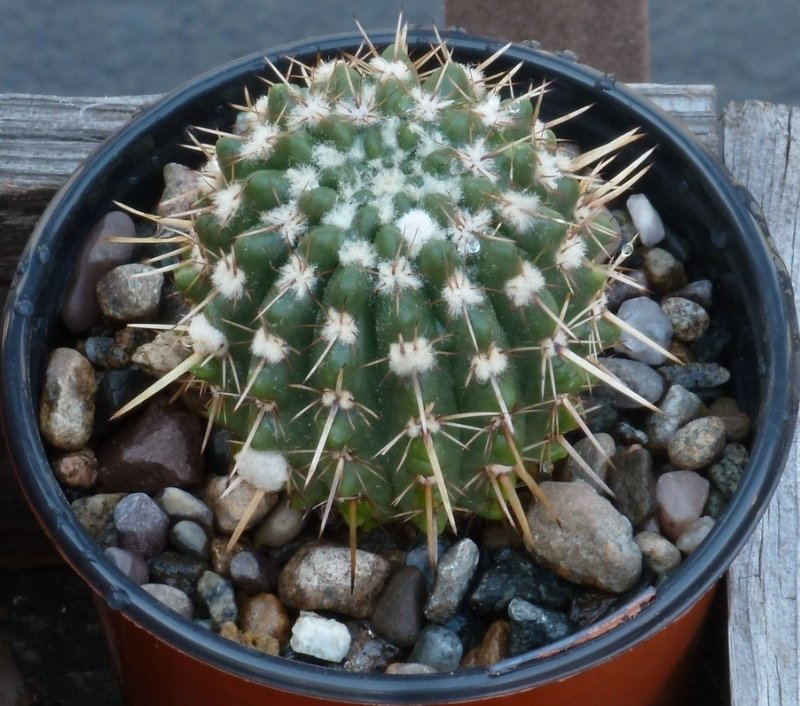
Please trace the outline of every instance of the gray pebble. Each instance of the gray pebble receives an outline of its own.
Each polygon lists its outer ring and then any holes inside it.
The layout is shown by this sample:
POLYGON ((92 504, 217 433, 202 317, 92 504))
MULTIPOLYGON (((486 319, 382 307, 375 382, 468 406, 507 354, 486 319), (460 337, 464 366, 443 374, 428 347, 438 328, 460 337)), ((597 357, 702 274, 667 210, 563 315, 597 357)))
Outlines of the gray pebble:
POLYGON ((669 292, 684 286, 687 282, 686 272, 681 262, 674 257, 671 253, 661 248, 654 247, 646 250, 644 254, 644 268, 650 282, 655 290, 659 292, 669 292))
POLYGON ((708 476, 715 488, 721 492, 724 497, 728 498, 732 497, 738 487, 749 457, 747 449, 741 444, 733 442, 725 445, 719 458, 709 467, 708 476))
POLYGON ((342 665, 345 670, 358 673, 367 673, 384 672, 390 664, 394 663, 400 652, 400 648, 376 635, 372 630, 369 624, 356 624, 349 627, 352 641, 347 655, 342 665))
MULTIPOLYGON (((650 366, 642 362, 620 358, 600 358, 599 363, 631 390, 649 402, 654 403, 660 399, 665 387, 663 378, 650 366)), ((642 407, 639 403, 620 392, 605 384, 594 392, 596 396, 607 395, 613 406, 622 409, 632 409, 642 407)))
POLYGON ((41 434, 48 443, 61 450, 72 451, 83 448, 90 440, 94 421, 95 409, 94 397, 96 389, 95 373, 91 363, 77 351, 69 348, 57 348, 51 352, 45 374, 44 386, 40 397, 39 416, 39 423, 41 434))
MULTIPOLYGON (((664 349, 668 348, 673 334, 672 324, 660 306, 648 297, 641 296, 625 301, 618 310, 617 316, 630 326, 664 349)), ((624 329, 620 334, 614 347, 617 352, 623 353, 633 359, 649 365, 659 365, 666 360, 665 356, 646 342, 641 340, 624 329)))
POLYGON ((635 528, 641 527, 656 511, 656 481, 653 469, 652 456, 648 450, 637 445, 625 449, 621 448, 613 458, 613 463, 608 473, 608 484, 614 494, 612 501, 616 508, 626 516, 635 528))
POLYGON ((471 581, 479 559, 479 551, 477 545, 468 537, 457 542, 439 559, 434 587, 429 596, 425 608, 425 615, 431 622, 442 623, 453 614, 461 601, 471 581))
POLYGON ((659 367, 659 371, 670 383, 680 385, 691 391, 717 387, 727 383, 730 378, 730 372, 724 367, 716 363, 708 362, 691 362, 684 365, 667 365, 659 367))
POLYGON ((672 325, 674 338, 683 342, 695 341, 704 334, 710 323, 710 317, 704 308, 695 302, 681 297, 672 296, 662 301, 661 307, 672 325))
POLYGON ((648 446, 650 439, 649 435, 644 430, 640 429, 625 421, 619 421, 615 428, 614 433, 618 441, 624 444, 637 444, 641 446, 648 446))
POLYGON ((254 532, 253 540, 255 548, 266 548, 270 549, 283 547, 291 543, 298 536, 305 526, 305 514, 294 508, 287 502, 283 502, 273 509, 262 523, 254 532))
POLYGON ((649 438, 649 447, 653 450, 665 449, 671 439, 680 427, 697 417, 703 409, 703 403, 699 397, 679 384, 672 384, 659 405, 660 412, 654 412, 647 419, 646 427, 649 438))
POLYGON ((719 418, 710 416, 694 420, 681 427, 670 440, 667 447, 670 460, 678 469, 695 470, 708 465, 720 454, 725 444, 725 425, 719 418))
POLYGON ((559 612, 540 607, 516 597, 508 606, 508 615, 510 628, 508 650, 509 656, 515 656, 566 637, 577 629, 567 616, 559 612))
POLYGON ((179 552, 189 557, 203 561, 209 561, 211 556, 210 549, 210 539, 205 529, 196 522, 189 520, 180 520, 169 530, 169 543, 179 552))
POLYGON ((150 320, 156 316, 159 308, 164 277, 163 273, 147 265, 136 263, 130 263, 116 267, 102 277, 97 284, 97 300, 103 314, 112 320, 124 322, 134 322, 150 320))
POLYGON ((132 361, 135 365, 148 374, 157 377, 169 372, 175 368, 189 356, 191 352, 177 332, 170 330, 159 332, 152 341, 145 342, 136 348, 132 355, 132 361))
POLYGON ((700 545, 714 526, 715 522, 714 518, 707 516, 701 516, 687 527, 676 540, 676 547, 685 555, 691 555, 700 545))
POLYGON ((132 550, 145 558, 150 557, 163 551, 167 544, 167 536, 169 528, 169 520, 166 514, 149 496, 143 493, 133 493, 122 499, 114 510, 114 523, 118 533, 118 540, 120 548, 132 550))
POLYGON ((87 358, 94 366, 102 368, 107 367, 106 363, 111 351, 115 344, 115 339, 111 336, 93 336, 85 339, 83 350, 87 358))
POLYGON ((198 189, 200 178, 199 173, 179 163, 168 163, 163 167, 164 188, 156 210, 157 214, 162 217, 174 216, 184 214, 193 208, 197 199, 198 189))
POLYGON ((210 571, 205 571, 197 584, 197 592, 200 599, 207 608, 213 626, 218 629, 222 624, 230 622, 236 622, 238 615, 237 605, 232 584, 220 575, 210 571))
POLYGON ((413 566, 403 566, 391 576, 384 590, 378 599, 369 620, 377 633, 393 643, 402 646, 412 646, 416 641, 423 626, 423 612, 426 596, 425 578, 419 569, 413 566))
POLYGON ((602 493, 606 492, 605 488, 598 480, 605 484, 607 474, 611 460, 615 452, 615 441, 611 435, 604 433, 594 434, 594 440, 587 438, 581 439, 574 444, 574 450, 583 461, 593 472, 594 476, 588 473, 584 466, 571 456, 563 466, 563 472, 557 476, 557 480, 569 481, 576 480, 583 480, 597 491, 602 493))
POLYGON ((438 625, 428 625, 423 629, 408 658, 408 662, 425 664, 439 672, 447 672, 456 670, 459 666, 463 651, 463 646, 457 634, 450 630, 438 625))
POLYGON ((103 552, 104 556, 123 573, 134 582, 140 585, 149 582, 149 571, 147 563, 140 555, 134 552, 116 547, 107 547, 103 552))
POLYGON ((611 284, 606 294, 606 305, 610 311, 616 312, 623 302, 636 297, 640 297, 646 290, 648 286, 647 277, 643 270, 631 270, 625 273, 626 277, 634 282, 639 286, 632 285, 622 281, 616 280, 611 284))
POLYGON ((168 550, 151 558, 148 562, 148 567, 150 578, 152 582, 170 585, 181 590, 192 598, 196 597, 197 589, 197 583, 202 575, 208 568, 208 562, 195 559, 174 551, 168 550))
POLYGON ((712 305, 713 295, 713 286, 710 280, 706 279, 700 279, 692 282, 672 292, 670 296, 681 297, 697 303, 706 310, 710 309, 712 305))
POLYGON ((249 595, 255 595, 261 593, 272 593, 276 588, 279 571, 277 565, 272 562, 265 556, 256 551, 245 549, 232 556, 229 568, 230 579, 238 589, 249 595))
POLYGON ((657 574, 664 574, 673 570, 682 562, 681 551, 671 542, 660 534, 652 531, 642 531, 635 535, 634 539, 642 550, 645 565, 657 574))
POLYGON ((213 526, 213 514, 209 507, 198 498, 187 491, 176 487, 166 487, 153 498, 166 513, 173 523, 183 520, 191 520, 210 532, 213 526))
POLYGON ((165 606, 188 620, 192 620, 194 615, 194 608, 191 599, 183 592, 179 589, 164 584, 152 583, 147 583, 142 585, 143 589, 165 606))

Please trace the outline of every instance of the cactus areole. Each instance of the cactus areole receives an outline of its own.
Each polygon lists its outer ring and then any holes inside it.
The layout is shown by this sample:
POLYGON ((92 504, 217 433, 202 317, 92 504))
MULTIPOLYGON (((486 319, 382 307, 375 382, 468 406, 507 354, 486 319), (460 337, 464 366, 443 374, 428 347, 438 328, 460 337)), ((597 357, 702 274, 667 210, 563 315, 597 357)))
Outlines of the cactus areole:
POLYGON ((643 174, 646 155, 628 165, 608 164, 618 149, 639 137, 633 132, 585 153, 558 139, 552 127, 570 116, 544 123, 538 116, 549 87, 515 82, 514 72, 492 72, 501 51, 475 66, 455 62, 444 42, 410 58, 402 24, 393 43, 380 52, 366 39, 361 51, 307 65, 292 61, 285 75, 277 71, 261 97, 247 95, 231 133, 215 132, 213 144, 196 141, 206 160, 199 172, 196 209, 161 221, 178 248, 175 283, 191 304, 191 313, 176 326, 189 357, 156 386, 188 375, 205 393, 210 421, 229 429, 235 437, 232 483, 248 482, 265 492, 287 489, 298 508, 321 508, 324 522, 337 510, 353 528, 407 520, 424 529, 435 562, 435 536, 446 527, 457 533, 459 516, 466 513, 493 519, 506 518, 533 548, 524 508, 528 501, 546 502, 536 483, 541 468, 573 451, 565 433, 585 426, 579 394, 599 381, 615 384, 592 360, 612 343, 618 329, 604 302, 608 283, 620 278, 621 233, 608 205, 643 174))

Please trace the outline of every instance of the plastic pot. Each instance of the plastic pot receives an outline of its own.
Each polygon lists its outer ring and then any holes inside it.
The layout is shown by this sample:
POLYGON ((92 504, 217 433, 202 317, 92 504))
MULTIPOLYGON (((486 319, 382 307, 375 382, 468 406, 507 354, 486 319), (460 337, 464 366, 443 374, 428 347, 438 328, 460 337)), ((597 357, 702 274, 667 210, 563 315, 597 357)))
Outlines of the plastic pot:
MULTIPOLYGON (((73 175, 45 212, 22 257, 17 279, 9 296, 4 320, 2 408, 4 427, 19 480, 37 517, 58 549, 95 592, 128 705, 224 704, 398 703, 411 704, 483 701, 500 704, 622 704, 637 706, 684 702, 678 688, 689 678, 699 629, 708 614, 714 587, 756 525, 778 481, 793 433, 798 399, 798 335, 790 280, 774 249, 752 198, 683 127, 645 100, 607 76, 570 61, 515 44, 496 65, 500 68, 522 63, 518 82, 553 82, 543 107, 546 115, 559 115, 592 103, 592 109, 559 128, 586 150, 639 125, 646 135, 631 155, 655 145, 654 166, 641 185, 672 231, 667 246, 688 255, 698 270, 692 274, 713 279, 719 317, 725 317, 734 338, 729 361, 736 383, 731 392, 755 422, 750 461, 739 490, 704 543, 638 612, 603 628, 585 630, 558 644, 491 667, 429 676, 360 675, 259 655, 187 622, 163 608, 108 563, 75 518, 50 469, 38 430, 37 407, 48 350, 66 340, 58 315, 70 263, 88 229, 118 201, 148 210, 161 192, 161 167, 172 160, 190 163, 192 156, 183 147, 187 125, 228 126, 246 85, 255 93, 266 70, 263 54, 251 55, 203 76, 171 94, 113 136, 73 175)), ((280 47, 266 54, 279 67, 289 55, 309 63, 318 55, 357 50, 360 35, 344 35, 280 47)), ((458 60, 476 63, 500 48, 497 42, 455 33, 443 33, 458 60)), ((408 45, 424 50, 437 40, 431 31, 412 30, 408 45)), ((391 42, 394 33, 377 33, 370 36, 376 46, 391 42)))

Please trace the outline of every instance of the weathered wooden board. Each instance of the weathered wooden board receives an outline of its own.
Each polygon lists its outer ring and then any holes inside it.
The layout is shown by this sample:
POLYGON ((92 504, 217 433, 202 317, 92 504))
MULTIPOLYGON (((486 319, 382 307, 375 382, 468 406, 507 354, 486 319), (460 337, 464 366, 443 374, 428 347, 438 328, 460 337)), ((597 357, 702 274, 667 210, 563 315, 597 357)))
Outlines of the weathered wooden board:
MULTIPOLYGON (((800 510, 800 479, 798 475, 798 441, 795 435, 784 476, 755 534, 732 565, 728 575, 729 597, 729 650, 732 706, 798 706, 800 699, 800 621, 798 614, 798 583, 800 579, 800 510)), ((796 126, 800 120, 800 108, 755 102, 727 105, 724 117, 725 162, 735 177, 747 187, 762 206, 771 233, 797 288, 800 283, 800 133, 796 126)))

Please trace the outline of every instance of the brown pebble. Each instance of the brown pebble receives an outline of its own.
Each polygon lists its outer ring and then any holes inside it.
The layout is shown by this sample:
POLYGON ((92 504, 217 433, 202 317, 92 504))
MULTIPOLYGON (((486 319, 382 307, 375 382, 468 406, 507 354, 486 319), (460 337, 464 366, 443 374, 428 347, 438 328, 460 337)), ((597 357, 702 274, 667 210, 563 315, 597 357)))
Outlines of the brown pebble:
POLYGON ((714 402, 709 408, 709 413, 719 418, 724 422, 727 441, 741 442, 746 440, 750 434, 751 426, 751 422, 750 418, 746 413, 739 410, 736 400, 730 397, 721 397, 714 402))
POLYGON ((243 632, 249 632, 255 635, 267 635, 278 641, 282 645, 288 642, 291 632, 291 621, 279 599, 274 594, 262 593, 254 596, 241 597, 239 603, 239 626, 243 632))
POLYGON ((260 523, 277 503, 278 499, 278 493, 265 493, 243 480, 239 482, 228 492, 229 485, 227 476, 216 476, 207 484, 205 492, 205 500, 214 513, 215 525, 220 532, 227 535, 232 535, 256 494, 261 492, 261 497, 247 523, 248 529, 260 523))
POLYGON ((95 483, 97 479, 97 458, 91 449, 87 448, 69 453, 54 460, 52 464, 54 474, 59 482, 66 487, 80 489, 90 489, 95 483))
POLYGON ((211 562, 213 571, 225 577, 229 576, 230 563, 234 555, 245 549, 244 545, 238 542, 229 550, 228 545, 229 541, 227 537, 215 537, 211 542, 211 562))
POLYGON ((96 381, 93 367, 89 361, 76 350, 68 348, 57 348, 51 352, 45 376, 45 381, 40 400, 39 416, 41 432, 46 441, 57 448, 69 451, 82 449, 90 440, 94 421, 96 381))
POLYGON ((502 620, 498 620, 491 624, 484 636, 481 644, 469 651, 462 661, 462 667, 488 667, 506 658, 510 631, 509 622, 502 620))

